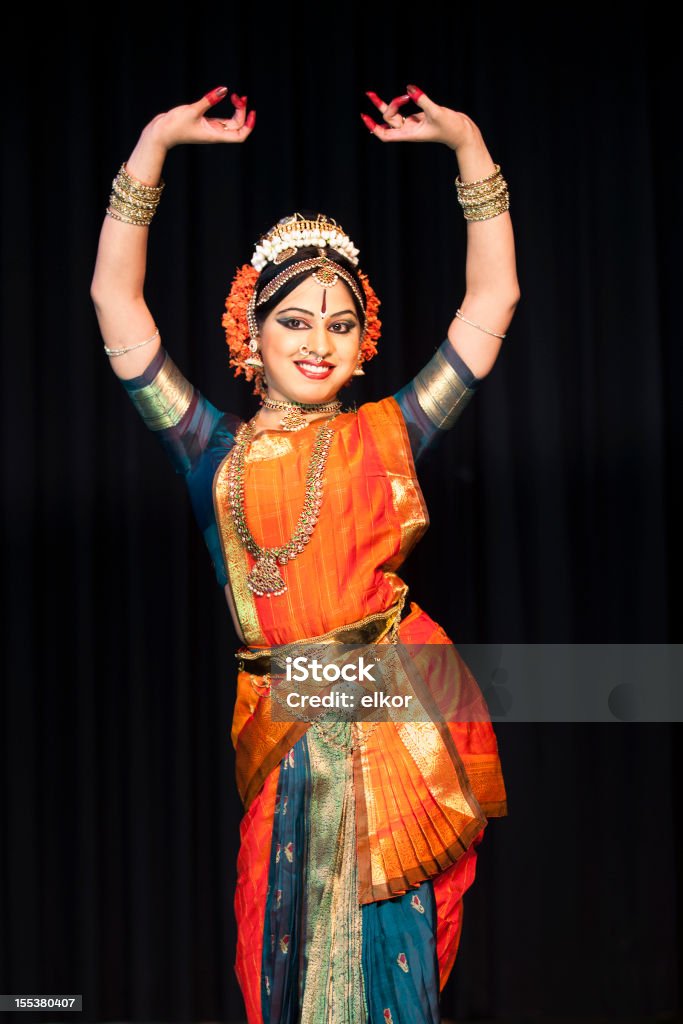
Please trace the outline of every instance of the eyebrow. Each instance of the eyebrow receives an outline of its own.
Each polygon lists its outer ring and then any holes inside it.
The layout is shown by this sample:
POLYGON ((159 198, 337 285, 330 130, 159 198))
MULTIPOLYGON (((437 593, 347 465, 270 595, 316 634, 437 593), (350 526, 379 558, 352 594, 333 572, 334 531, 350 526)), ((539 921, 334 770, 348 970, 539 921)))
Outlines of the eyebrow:
MULTIPOLYGON (((290 311, 298 311, 312 317, 316 315, 312 312, 298 307, 288 307, 283 310, 279 310, 277 315, 290 311)), ((347 309, 330 315, 330 316, 335 317, 345 314, 349 314, 356 316, 355 310, 347 309)))

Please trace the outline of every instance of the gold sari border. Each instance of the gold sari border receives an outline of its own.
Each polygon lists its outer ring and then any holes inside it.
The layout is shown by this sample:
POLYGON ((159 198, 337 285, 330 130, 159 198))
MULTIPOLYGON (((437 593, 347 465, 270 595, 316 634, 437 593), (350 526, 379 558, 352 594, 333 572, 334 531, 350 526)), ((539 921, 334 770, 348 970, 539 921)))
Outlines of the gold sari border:
POLYGON ((406 870, 405 874, 387 879, 383 882, 372 884, 359 859, 358 876, 358 895, 360 904, 365 904, 398 896, 418 887, 425 881, 438 875, 453 865, 464 854, 485 824, 479 819, 474 819, 463 831, 455 842, 440 855, 439 861, 432 859, 406 870))
POLYGON ((255 598, 246 581, 250 570, 249 555, 237 532, 233 518, 230 512, 228 478, 228 461, 233 449, 231 449, 218 466, 213 479, 212 490, 214 510, 220 543, 226 569, 227 580, 244 638, 249 643, 261 644, 265 642, 259 619, 255 598))

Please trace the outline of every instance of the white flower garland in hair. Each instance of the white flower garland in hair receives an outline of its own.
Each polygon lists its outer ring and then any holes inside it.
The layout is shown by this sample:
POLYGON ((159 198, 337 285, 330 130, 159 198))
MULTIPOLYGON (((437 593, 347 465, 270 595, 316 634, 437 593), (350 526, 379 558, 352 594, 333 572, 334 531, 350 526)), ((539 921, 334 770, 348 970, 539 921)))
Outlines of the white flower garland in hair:
POLYGON ((326 220, 313 221, 300 218, 300 214, 282 219, 271 232, 261 238, 255 248, 251 263, 260 272, 268 262, 280 263, 294 253, 298 248, 328 246, 343 254, 354 266, 358 265, 359 249, 355 247, 349 237, 337 226, 326 220))

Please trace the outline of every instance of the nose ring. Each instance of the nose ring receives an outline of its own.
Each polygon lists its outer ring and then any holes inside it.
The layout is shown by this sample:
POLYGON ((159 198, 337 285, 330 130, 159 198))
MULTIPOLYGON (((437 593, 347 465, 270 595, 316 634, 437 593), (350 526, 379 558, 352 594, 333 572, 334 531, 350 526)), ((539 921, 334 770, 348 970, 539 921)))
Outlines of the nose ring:
MULTIPOLYGON (((299 350, 304 356, 310 354, 308 347, 303 343, 299 348, 299 350)), ((315 359, 319 362, 322 362, 323 357, 320 355, 315 355, 315 359)))

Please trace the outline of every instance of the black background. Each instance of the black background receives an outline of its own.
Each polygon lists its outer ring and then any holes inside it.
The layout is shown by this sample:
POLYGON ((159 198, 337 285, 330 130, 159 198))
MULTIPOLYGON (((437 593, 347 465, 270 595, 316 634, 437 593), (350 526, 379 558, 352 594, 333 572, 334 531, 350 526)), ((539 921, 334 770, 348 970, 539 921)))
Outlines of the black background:
MULTIPOLYGON (((240 816, 230 735, 237 640, 184 488, 108 366, 89 294, 99 232, 113 176, 152 116, 222 84, 248 96, 258 124, 245 145, 175 148, 164 166, 167 187, 150 235, 146 298, 174 361, 216 406, 250 416, 257 408, 249 387, 231 375, 220 319, 232 277, 271 223, 300 207, 321 209, 343 224, 382 303, 380 353, 352 389, 358 404, 398 391, 432 356, 463 298, 466 227, 455 193, 455 155, 443 145, 383 144, 367 132, 358 113, 376 114, 364 90, 392 99, 413 81, 436 101, 472 116, 509 184, 522 298, 498 363, 421 477, 432 526, 402 571, 413 596, 459 643, 648 643, 680 640, 681 129, 678 38, 657 8, 606 11, 468 4, 398 11, 351 4, 271 9, 243 6, 14 10, 3 39, 2 270, 3 684, 0 707, 0 993, 84 993, 83 1020, 239 1020, 244 1010, 233 971, 235 932, 232 903, 240 816)), ((510 816, 491 822, 480 851, 477 880, 466 896, 463 941, 442 1005, 450 1017, 637 1015, 677 1010, 680 963, 678 724, 497 724, 510 816)))

